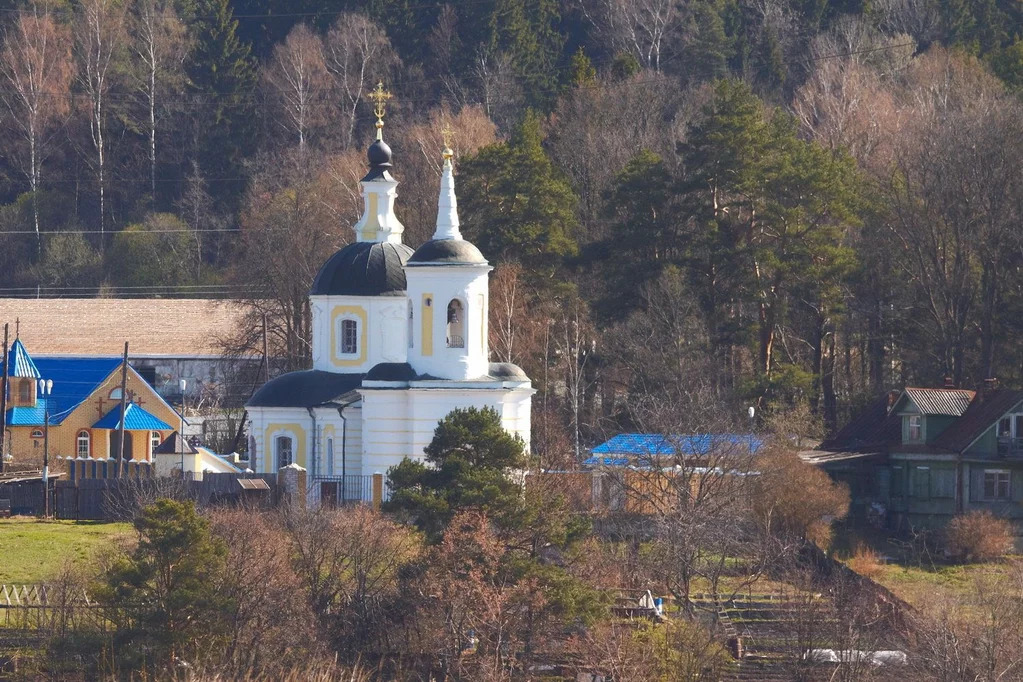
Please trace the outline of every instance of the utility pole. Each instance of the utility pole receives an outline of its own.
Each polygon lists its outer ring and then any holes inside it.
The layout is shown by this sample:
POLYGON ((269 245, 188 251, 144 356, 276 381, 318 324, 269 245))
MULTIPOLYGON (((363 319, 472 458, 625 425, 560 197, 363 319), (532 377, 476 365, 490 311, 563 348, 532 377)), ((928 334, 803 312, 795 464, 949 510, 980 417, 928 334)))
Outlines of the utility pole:
POLYGON ((5 323, 4 326, 2 391, 0 391, 0 473, 3 473, 5 463, 4 456, 6 452, 6 430, 7 426, 6 419, 8 386, 9 366, 8 358, 9 323, 5 323))
POLYGON ((124 455, 124 451, 126 411, 126 385, 128 361, 128 342, 126 341, 124 345, 124 349, 121 372, 121 384, 119 444, 119 451, 116 468, 116 478, 121 478, 124 455))
POLYGON ((270 374, 268 357, 267 318, 265 311, 262 315, 262 347, 264 371, 264 383, 268 383, 270 380, 270 374))

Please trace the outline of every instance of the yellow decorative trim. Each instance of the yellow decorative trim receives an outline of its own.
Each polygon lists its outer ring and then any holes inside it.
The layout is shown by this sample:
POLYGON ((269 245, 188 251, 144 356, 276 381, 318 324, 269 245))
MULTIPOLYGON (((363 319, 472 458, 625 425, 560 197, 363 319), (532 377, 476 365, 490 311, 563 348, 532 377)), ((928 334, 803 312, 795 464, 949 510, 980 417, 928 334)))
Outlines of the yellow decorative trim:
POLYGON ((335 306, 331 313, 330 330, 331 361, 334 366, 341 367, 351 367, 363 364, 366 359, 368 335, 368 318, 366 310, 360 306, 335 306), (343 358, 338 356, 337 331, 337 319, 345 315, 353 315, 359 319, 360 324, 359 353, 357 358, 343 358))
POLYGON ((380 228, 378 217, 378 195, 374 192, 367 192, 367 205, 365 215, 366 220, 362 227, 362 241, 376 241, 377 232, 380 228))
POLYGON ((422 296, 422 318, 419 322, 420 332, 422 335, 422 355, 428 356, 434 354, 434 306, 438 305, 434 298, 434 293, 424 293, 422 296), (428 300, 431 305, 427 305, 428 300))
POLYGON ((274 434, 278 432, 289 432, 295 439, 293 454, 293 462, 304 468, 308 468, 306 461, 307 454, 306 441, 306 427, 297 423, 278 423, 274 422, 267 425, 264 431, 264 450, 265 456, 264 467, 267 473, 273 473, 277 472, 276 463, 276 454, 273 441, 274 434))

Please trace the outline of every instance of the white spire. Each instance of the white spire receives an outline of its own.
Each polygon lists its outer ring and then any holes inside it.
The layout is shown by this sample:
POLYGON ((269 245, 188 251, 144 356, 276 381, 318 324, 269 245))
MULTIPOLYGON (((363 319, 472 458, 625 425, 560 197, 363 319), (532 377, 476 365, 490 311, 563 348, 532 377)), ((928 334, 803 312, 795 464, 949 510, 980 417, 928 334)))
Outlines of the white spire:
POLYGON ((438 206, 436 229, 432 239, 439 240, 462 240, 459 228, 459 220, 457 212, 457 203, 454 185, 453 168, 451 159, 452 153, 449 148, 445 148, 438 206))

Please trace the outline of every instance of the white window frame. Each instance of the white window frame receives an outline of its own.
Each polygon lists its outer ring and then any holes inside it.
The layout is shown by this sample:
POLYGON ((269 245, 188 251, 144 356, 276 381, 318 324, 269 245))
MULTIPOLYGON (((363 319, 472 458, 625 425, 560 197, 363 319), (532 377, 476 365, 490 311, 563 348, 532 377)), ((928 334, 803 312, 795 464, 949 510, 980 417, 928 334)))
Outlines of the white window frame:
POLYGON ((1012 499, 1012 493, 1011 474, 1010 470, 1004 469, 984 469, 982 473, 982 499, 986 501, 1007 501, 1012 499), (994 476, 994 484, 993 495, 989 495, 987 488, 989 476, 994 476), (1005 496, 999 494, 1003 481, 1005 486, 1005 496))
POLYGON ((160 444, 162 441, 162 435, 157 431, 152 431, 150 435, 150 454, 152 455, 155 450, 160 444))
POLYGON ((87 458, 90 456, 91 446, 91 434, 86 430, 80 430, 76 437, 76 456, 80 458, 87 458), (83 450, 83 444, 84 446, 84 453, 83 450))
POLYGON ((923 419, 922 415, 909 415, 908 420, 907 437, 909 442, 920 442, 923 437, 923 419), (916 434, 914 437, 914 428, 916 430, 916 434), (914 424, 914 419, 916 423, 914 424))
POLYGON ((361 330, 359 317, 355 315, 346 314, 337 318, 336 325, 336 356, 342 358, 354 358, 360 355, 361 330), (346 322, 351 322, 354 326, 354 351, 345 351, 345 332, 346 322))
POLYGON ((275 434, 273 440, 273 453, 276 471, 295 462, 295 436, 289 432, 287 433, 275 434), (281 464, 281 443, 286 440, 288 442, 289 460, 286 464, 281 464))

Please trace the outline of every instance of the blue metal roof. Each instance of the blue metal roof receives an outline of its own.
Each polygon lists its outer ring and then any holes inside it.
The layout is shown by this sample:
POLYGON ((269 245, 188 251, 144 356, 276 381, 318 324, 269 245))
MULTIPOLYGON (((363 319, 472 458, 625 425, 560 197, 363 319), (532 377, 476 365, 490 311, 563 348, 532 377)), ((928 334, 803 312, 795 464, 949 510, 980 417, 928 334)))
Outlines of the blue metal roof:
MULTIPOLYGON (((134 403, 128 403, 125 408, 124 430, 133 431, 147 431, 168 430, 172 428, 165 422, 153 415, 134 403)), ((117 405, 91 427, 91 428, 116 430, 121 428, 121 406, 117 405)))
MULTIPOLYGON (((592 449, 592 453, 599 456, 614 455, 639 457, 693 455, 706 455, 723 448, 739 446, 755 454, 763 445, 762 440, 752 435, 732 434, 694 434, 682 435, 634 434, 619 434, 592 449)), ((608 465, 621 466, 617 463, 608 465)))
POLYGON ((120 365, 120 358, 86 357, 40 357, 33 363, 40 377, 54 382, 51 395, 38 399, 36 407, 13 407, 8 409, 8 424, 14 426, 42 425, 44 420, 44 408, 50 406, 50 424, 60 424, 74 408, 80 404, 94 392, 97 386, 110 376, 120 365))
MULTIPOLYGON (((10 376, 14 377, 31 378, 37 379, 41 377, 40 373, 20 338, 16 338, 11 347, 9 353, 11 364, 11 369, 10 376)), ((0 357, 0 369, 3 369, 3 359, 0 357)))

